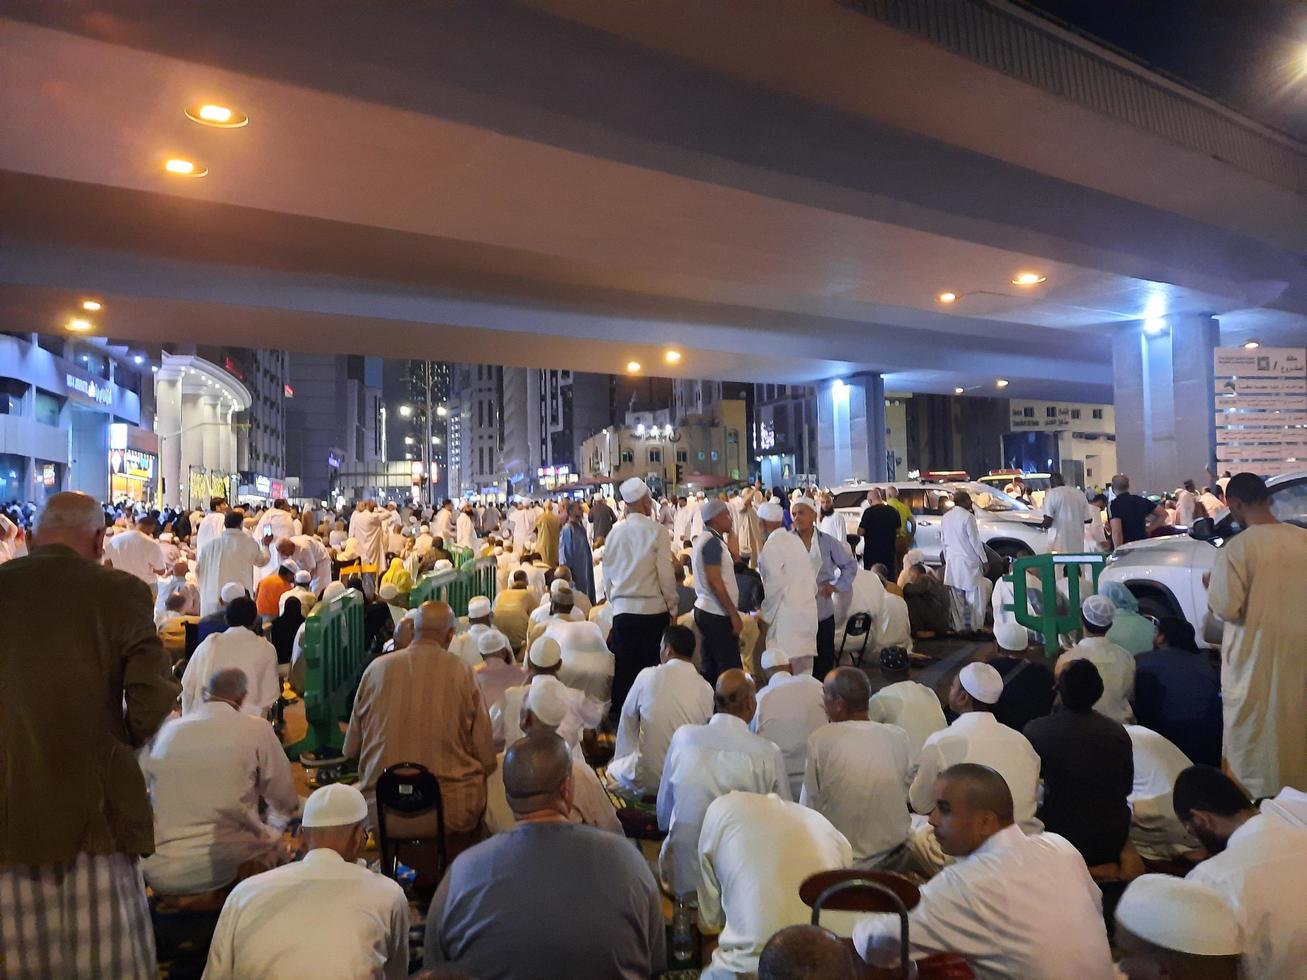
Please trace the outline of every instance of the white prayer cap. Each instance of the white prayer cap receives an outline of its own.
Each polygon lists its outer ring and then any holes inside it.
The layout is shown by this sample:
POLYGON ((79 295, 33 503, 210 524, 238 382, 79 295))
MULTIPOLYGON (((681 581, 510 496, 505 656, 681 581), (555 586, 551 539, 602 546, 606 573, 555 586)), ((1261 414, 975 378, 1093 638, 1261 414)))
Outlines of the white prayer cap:
POLYGON ((530 663, 538 667, 548 669, 560 663, 561 659, 561 650, 558 641, 548 636, 541 636, 531 646, 528 658, 530 663))
POLYGON ((718 499, 714 498, 705 501, 700 508, 701 517, 705 524, 712 520, 727 510, 727 505, 718 499))
POLYGON ((633 477, 624 481, 620 486, 620 493, 624 502, 628 504, 632 504, 650 495, 650 489, 644 481, 637 477, 633 477))
POLYGON ((962 688, 977 701, 987 704, 997 704, 1003 690, 1003 680, 998 671, 991 665, 984 663, 970 663, 961 670, 959 677, 962 688))
POLYGON ((770 501, 757 507, 756 512, 759 520, 778 524, 783 522, 784 516, 784 512, 782 507, 778 502, 770 501))
POLYGON ((791 513, 796 507, 803 506, 809 507, 815 515, 819 512, 818 506, 812 498, 807 496, 801 496, 792 500, 791 507, 791 513))
POLYGON ((1101 628, 1110 627, 1113 622, 1117 606, 1105 595, 1091 595, 1082 602, 1081 611, 1085 621, 1091 625, 1101 628))
POLYGON ((298 563, 288 559, 282 562, 281 561, 279 568, 288 570, 293 575, 299 571, 298 563))
POLYGON ((448 559, 438 559, 433 566, 434 571, 443 571, 453 569, 453 563, 448 559))
POLYGON ((219 595, 220 600, 224 605, 228 604, 237 599, 247 595, 247 589, 239 583, 233 582, 229 582, 222 586, 219 595))
POLYGON ((1025 651, 1029 644, 1029 633, 1025 627, 1014 621, 1006 621, 996 625, 994 629, 995 640, 1000 649, 1015 652, 1025 651))
POLYGON ((477 649, 484 656, 492 655, 511 648, 509 640, 501 631, 492 628, 484 631, 477 637, 477 649))
POLYGON ((430 529, 428 524, 424 523, 419 527, 419 533, 424 534, 429 533, 430 529))
POLYGON ((768 648, 763 654, 761 660, 761 666, 763 670, 768 670, 789 665, 790 659, 784 651, 776 648, 768 648))
POLYGON ((306 569, 301 569, 295 573, 295 584, 308 585, 311 580, 311 573, 306 569))
POLYGON ((1136 878, 1129 884, 1119 901, 1115 913, 1117 922, 1141 939, 1165 949, 1199 956, 1232 956, 1244 953, 1243 935, 1233 910, 1221 893, 1208 884, 1169 875, 1149 873, 1136 878))
POLYGON ((322 598, 324 602, 328 602, 345 594, 348 590, 346 586, 343 582, 333 581, 325 587, 322 598))
POLYGON ((801 490, 796 488, 791 492, 790 497, 792 502, 799 500, 803 495, 801 490))
POLYGON ((493 554, 497 557, 504 554, 504 548, 500 546, 496 546, 493 550, 493 554))
POLYGON ((536 678, 529 686, 524 705, 539 721, 546 725, 553 727, 560 725, 567 715, 570 706, 564 685, 554 677, 536 678))
POLYGON ((476 618, 482 618, 491 615, 491 602, 487 597, 478 595, 470 598, 468 602, 467 613, 469 619, 476 618))
POLYGON ((312 793, 305 804, 301 825, 306 828, 335 827, 348 826, 362 822, 368 818, 367 804, 361 792, 353 786, 341 783, 334 783, 319 788, 312 793))
POLYGON ((561 578, 556 578, 551 582, 549 591, 551 596, 557 597, 566 596, 571 596, 573 591, 571 585, 565 580, 561 578))
POLYGON ((383 583, 378 589, 377 594, 383 601, 389 602, 398 597, 399 591, 393 583, 383 583))

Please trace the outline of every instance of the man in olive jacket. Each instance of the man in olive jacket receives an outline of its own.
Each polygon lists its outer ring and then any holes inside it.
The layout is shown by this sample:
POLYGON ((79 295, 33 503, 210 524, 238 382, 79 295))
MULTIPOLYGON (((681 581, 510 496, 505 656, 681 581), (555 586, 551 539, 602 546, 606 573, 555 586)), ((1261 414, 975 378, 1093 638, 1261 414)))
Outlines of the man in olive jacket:
POLYGON ((173 706, 180 690, 167 671, 168 659, 153 626, 153 597, 138 577, 101 565, 105 529, 102 508, 85 493, 60 493, 51 497, 36 521, 29 555, 0 565, 0 853, 0 942, 5 972, 12 976, 157 977, 157 965, 139 858, 154 851, 152 812, 134 751, 155 733, 173 706))

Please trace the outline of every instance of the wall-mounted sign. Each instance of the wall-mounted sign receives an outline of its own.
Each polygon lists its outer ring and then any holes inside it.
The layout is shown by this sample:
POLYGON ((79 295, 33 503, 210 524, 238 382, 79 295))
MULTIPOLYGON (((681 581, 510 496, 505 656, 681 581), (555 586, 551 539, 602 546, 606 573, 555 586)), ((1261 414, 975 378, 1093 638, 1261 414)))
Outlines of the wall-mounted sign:
POLYGON ((135 479, 148 481, 153 479, 155 469, 156 459, 154 455, 130 449, 113 449, 110 453, 110 467, 112 473, 135 479))
POLYGON ((272 490, 271 481, 268 477, 261 475, 256 475, 254 482, 255 489, 258 493, 267 496, 272 490))
POLYGON ((67 372, 65 379, 68 391, 86 398, 101 405, 108 406, 113 403, 112 386, 105 382, 98 382, 92 379, 83 378, 67 372))
POLYGON ((1307 350, 1296 348, 1216 348, 1213 353, 1214 375, 1214 411, 1217 469, 1235 472, 1246 470, 1266 476, 1298 471, 1307 457, 1307 350))
POLYGON ((327 463, 330 468, 340 469, 342 463, 342 456, 334 451, 328 451, 327 463))
POLYGON ((57 482, 56 467, 54 464, 43 464, 41 472, 41 481, 44 487, 53 487, 57 482))

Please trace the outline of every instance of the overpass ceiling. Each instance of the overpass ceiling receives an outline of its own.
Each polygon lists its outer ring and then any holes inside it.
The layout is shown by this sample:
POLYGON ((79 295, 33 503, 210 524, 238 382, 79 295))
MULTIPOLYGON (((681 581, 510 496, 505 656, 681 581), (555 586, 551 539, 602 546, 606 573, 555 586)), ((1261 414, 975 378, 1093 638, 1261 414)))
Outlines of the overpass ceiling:
MULTIPOLYGON (((85 291, 105 299, 101 332, 129 342, 199 341, 620 372, 633 357, 653 371, 667 345, 684 349, 686 376, 794 381, 879 369, 895 389, 981 388, 1007 376, 1014 395, 1106 400, 1110 395, 1109 331, 1150 314, 1221 314, 1232 339, 1302 342, 1307 283, 1295 234, 1307 236, 1307 210, 1172 146, 1120 133, 1114 173, 1072 173, 1074 159, 1027 152, 1023 166, 937 113, 905 118, 902 105, 920 99, 918 77, 870 93, 857 74, 843 90, 817 88, 831 66, 745 56, 812 27, 844 59, 849 45, 926 69, 970 93, 977 67, 911 39, 889 46, 885 28, 834 5, 812 4, 801 24, 729 2, 695 34, 668 35, 666 18, 706 7, 667 3, 661 22, 645 8, 581 3, 438 3, 388 12, 290 1, 273 5, 62 5, 10 3, 0 33, 0 312, 8 329, 53 330, 85 291), (218 100, 250 113, 251 126, 233 131, 203 129, 183 118, 183 106, 218 100), (202 161, 210 175, 189 181, 164 175, 161 161, 177 154, 202 161), (708 46, 724 9, 746 26, 736 47, 708 46), (1166 209, 1148 203, 1161 169, 1172 175, 1166 209), (1048 282, 1026 291, 1009 282, 1019 270, 1037 269, 1048 282), (963 297, 947 308, 934 300, 946 288, 963 297)), ((1053 97, 1024 91, 1022 108, 1043 110, 1019 124, 1010 143, 1057 141, 1062 123, 1053 97)))

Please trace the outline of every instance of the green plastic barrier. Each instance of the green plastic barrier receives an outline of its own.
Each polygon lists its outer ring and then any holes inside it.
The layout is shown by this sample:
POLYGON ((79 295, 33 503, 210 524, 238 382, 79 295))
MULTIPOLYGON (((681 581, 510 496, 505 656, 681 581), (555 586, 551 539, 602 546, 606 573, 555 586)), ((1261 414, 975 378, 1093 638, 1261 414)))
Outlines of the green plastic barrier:
POLYGON ((456 569, 461 569, 475 560, 475 556, 473 550, 469 548, 455 545, 448 548, 452 556, 452 560, 453 564, 456 569))
POLYGON ((421 576, 409 594, 409 607, 416 608, 426 601, 440 601, 451 602, 450 591, 463 577, 459 569, 449 569, 444 571, 428 573, 421 576))
POLYGON ((343 746, 344 736, 340 726, 349 719, 355 694, 363 672, 370 659, 364 643, 364 618, 362 597, 352 590, 328 603, 318 603, 305 621, 302 650, 305 666, 304 702, 308 731, 303 739, 286 747, 287 756, 296 761, 303 752, 312 752, 319 756, 338 755, 343 746))
POLYGON ((1013 586, 1013 604, 1003 606, 1008 611, 1013 612, 1018 623, 1043 635, 1046 656, 1053 657, 1058 653, 1058 634, 1080 634, 1081 627, 1080 608, 1081 603, 1080 588, 1082 566, 1090 566, 1093 588, 1096 593, 1100 574, 1105 566, 1105 556, 1101 554, 1045 554, 1016 559, 1011 572, 1003 578, 1013 586), (1057 595, 1057 580, 1059 575, 1068 581, 1067 613, 1059 615, 1056 600, 1044 602, 1042 616, 1031 611, 1028 604, 1027 573, 1030 568, 1037 569, 1042 595, 1048 597, 1057 595))
MULTIPOLYGON (((498 570, 498 560, 493 556, 486 556, 475 560, 462 570, 469 580, 469 596, 483 596, 487 598, 493 603, 497 594, 498 570)), ((460 615, 466 613, 465 608, 460 615)))
POLYGON ((427 601, 443 601, 449 604, 457 616, 466 616, 469 599, 473 596, 480 595, 494 601, 497 589, 497 560, 492 556, 469 561, 461 568, 428 574, 421 577, 409 594, 409 607, 414 608, 427 601))

